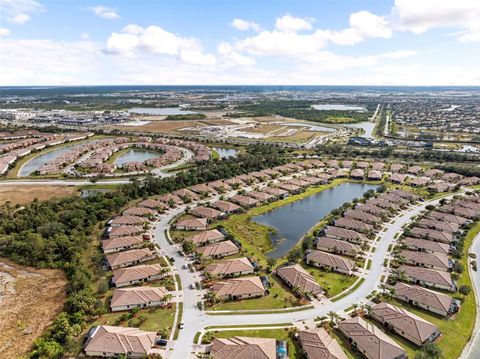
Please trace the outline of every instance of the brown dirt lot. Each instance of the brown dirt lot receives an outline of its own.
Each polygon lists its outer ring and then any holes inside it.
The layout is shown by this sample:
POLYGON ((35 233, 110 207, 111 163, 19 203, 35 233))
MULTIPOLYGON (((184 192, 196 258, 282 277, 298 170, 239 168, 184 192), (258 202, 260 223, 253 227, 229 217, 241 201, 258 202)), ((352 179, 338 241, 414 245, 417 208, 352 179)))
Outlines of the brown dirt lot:
POLYGON ((198 122, 192 121, 155 121, 142 126, 115 126, 114 128, 127 131, 148 132, 168 133, 177 131, 183 128, 199 126, 200 127, 204 127, 205 125, 198 122))
POLYGON ((51 323, 54 317, 62 310, 66 295, 67 279, 61 270, 37 269, 18 265, 4 258, 0 258, 0 359, 8 359, 21 357, 29 351, 33 342, 51 323))
POLYGON ((33 201, 34 198, 38 198, 38 200, 44 200, 65 197, 76 194, 78 193, 78 189, 74 187, 62 186, 30 186, 0 185, 0 206, 9 200, 13 204, 24 204, 33 201))

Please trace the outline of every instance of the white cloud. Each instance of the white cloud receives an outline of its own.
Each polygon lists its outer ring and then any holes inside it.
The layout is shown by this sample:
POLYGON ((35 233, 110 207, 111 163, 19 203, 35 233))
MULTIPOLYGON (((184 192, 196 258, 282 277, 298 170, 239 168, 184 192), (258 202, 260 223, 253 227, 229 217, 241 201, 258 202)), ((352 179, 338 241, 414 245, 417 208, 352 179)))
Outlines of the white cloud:
POLYGON ((97 6, 90 7, 89 10, 91 11, 97 16, 104 19, 110 20, 119 19, 120 17, 116 10, 112 8, 101 5, 97 5, 97 6))
POLYGON ((5 19, 10 22, 18 24, 23 24, 29 21, 32 17, 29 15, 43 10, 43 6, 38 2, 34 0, 0 0, 0 17, 5 19))
POLYGON ((30 15, 22 13, 17 15, 16 15, 11 18, 10 17, 10 22, 12 22, 18 24, 23 24, 27 22, 31 19, 30 15))
POLYGON ((395 21, 399 29, 410 31, 417 34, 423 33, 431 29, 441 27, 446 28, 451 27, 465 29, 464 33, 457 38, 461 41, 480 41, 480 1, 476 0, 423 0, 419 1, 413 0, 395 0, 395 4, 392 10, 392 17, 395 21))
POLYGON ((0 37, 4 36, 8 36, 10 34, 10 30, 6 28, 0 28, 0 37))
POLYGON ((81 33, 80 35, 81 39, 86 40, 90 39, 90 35, 87 33, 81 33))
POLYGON ((205 53, 204 52, 200 43, 197 39, 179 36, 164 29, 158 26, 154 25, 143 28, 135 24, 130 24, 123 28, 121 33, 112 33, 107 41, 104 53, 131 56, 135 55, 148 54, 165 55, 176 56, 182 62, 187 64, 202 65, 208 66, 215 65, 216 59, 214 55, 205 53))
POLYGON ((277 19, 275 28, 279 31, 284 32, 295 32, 303 30, 311 30, 312 28, 311 20, 309 19, 294 17, 287 13, 287 14, 282 17, 277 19))
POLYGON ((234 49, 230 44, 224 42, 219 44, 217 48, 218 53, 220 54, 224 65, 231 66, 250 66, 255 64, 255 58, 243 55, 236 51, 234 49))
POLYGON ((252 21, 243 20, 243 19, 236 18, 231 22, 231 26, 238 30, 242 31, 253 30, 257 32, 261 31, 261 26, 256 23, 252 21))

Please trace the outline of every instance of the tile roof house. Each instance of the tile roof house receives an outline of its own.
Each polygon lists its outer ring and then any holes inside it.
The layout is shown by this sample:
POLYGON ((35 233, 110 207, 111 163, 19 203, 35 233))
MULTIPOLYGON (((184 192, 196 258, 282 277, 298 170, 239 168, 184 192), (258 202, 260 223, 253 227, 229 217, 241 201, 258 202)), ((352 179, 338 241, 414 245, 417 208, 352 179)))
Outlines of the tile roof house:
POLYGON ((240 212, 244 209, 243 208, 236 204, 229 202, 221 200, 219 200, 212 203, 211 206, 223 212, 228 214, 233 213, 240 212))
POLYGON ((190 214, 194 215, 198 217, 205 218, 210 221, 217 219, 222 218, 226 216, 226 214, 213 208, 207 207, 196 207, 190 210, 190 214))
POLYGON ((408 303, 412 305, 426 310, 443 316, 447 316, 458 311, 460 303, 459 301, 445 294, 424 288, 420 286, 407 284, 399 281, 394 287, 395 290, 393 296, 398 299, 408 303))
POLYGON ((370 314, 372 318, 386 326, 391 330, 401 336, 415 344, 421 346, 428 342, 432 342, 440 336, 440 331, 437 326, 425 320, 406 310, 384 302, 382 302, 373 306, 370 314))
POLYGON ((349 319, 345 320, 338 323, 338 329, 343 335, 347 337, 352 346, 365 356, 368 359, 408 359, 406 352, 393 340, 378 328, 372 324, 359 317, 349 319))
POLYGON ((425 171, 424 174, 426 177, 433 178, 438 177, 442 175, 443 175, 444 171, 437 169, 433 168, 425 171))
POLYGON ((396 173, 392 173, 389 177, 389 181, 395 183, 400 184, 404 182, 408 177, 406 174, 396 173))
POLYGON ((391 214, 388 210, 372 205, 360 203, 358 203, 355 207, 355 209, 368 213, 372 214, 378 217, 387 217, 391 214))
POLYGON ((329 268, 333 271, 349 275, 353 275, 355 267, 355 263, 350 260, 337 255, 324 252, 317 250, 312 250, 305 258, 307 264, 317 267, 324 268, 329 268))
POLYGON ((133 284, 161 279, 166 276, 168 271, 159 264, 144 264, 136 266, 124 268, 113 270, 113 282, 117 288, 120 287, 128 286, 133 284))
POLYGON ((175 228, 181 230, 206 230, 208 225, 207 220, 206 218, 187 218, 185 219, 180 220, 175 224, 175 228))
POLYGON ((148 261, 156 258, 156 252, 153 251, 147 248, 140 248, 119 252, 112 253, 106 255, 106 259, 111 269, 116 269, 130 266, 148 261))
POLYGON ((402 190, 398 189, 389 192, 389 193, 407 200, 411 202, 415 202, 419 200, 420 198, 420 197, 409 191, 402 190))
POLYGON ((219 338, 215 338, 211 345, 210 354, 213 359, 238 359, 242 358, 249 359, 277 359, 277 347, 276 340, 271 338, 264 338, 238 337, 227 338, 229 339, 219 338))
POLYGON ((458 186, 452 183, 442 182, 436 182, 431 184, 426 188, 434 192, 445 192, 452 191, 458 186))
POLYGON ((201 246, 222 241, 225 239, 225 235, 223 233, 216 229, 212 229, 212 230, 203 231, 194 235, 193 236, 188 238, 187 240, 191 241, 197 246, 201 246))
POLYGON ((467 218, 471 220, 475 220, 479 218, 480 214, 480 211, 473 209, 454 204, 450 205, 445 205, 439 208, 440 211, 452 214, 461 216, 467 218))
POLYGON ((203 258, 220 258, 236 254, 240 252, 239 248, 231 241, 227 240, 228 241, 224 241, 207 245, 208 246, 199 247, 195 250, 198 254, 202 254, 203 258))
POLYGON ((170 206, 170 203, 173 203, 175 205, 181 205, 184 203, 182 199, 178 196, 173 194, 168 193, 158 197, 155 199, 161 202, 165 203, 166 206, 170 206))
POLYGON ((456 291, 456 284, 452 279, 450 273, 442 271, 438 271, 430 269, 416 267, 405 265, 403 265, 398 268, 398 270, 405 273, 410 282, 420 285, 430 287, 442 289, 447 290, 452 292, 456 291))
POLYGON ((145 229, 141 226, 117 226, 115 227, 108 227, 107 230, 107 235, 109 239, 128 236, 135 236, 140 235, 145 232, 145 229))
POLYGON ((231 186, 223 181, 222 180, 218 180, 216 181, 215 181, 208 183, 208 185, 218 191, 223 192, 230 190, 231 190, 231 186))
POLYGON ((449 259, 448 255, 437 253, 429 253, 414 251, 406 250, 402 250, 400 253, 401 256, 405 258, 405 262, 412 265, 443 271, 451 271, 454 265, 453 261, 449 259))
POLYGON ((240 258, 228 259, 214 262, 208 265, 205 269, 205 271, 213 276, 226 277, 231 277, 248 274, 252 274, 254 272, 254 268, 249 259, 245 257, 240 258))
POLYGON ((407 169, 408 174, 409 173, 415 175, 417 175, 423 171, 422 167, 418 166, 412 166, 407 169))
POLYGON ((302 330, 297 332, 297 337, 303 352, 307 359, 347 359, 346 355, 336 340, 332 338, 324 328, 314 328, 312 329, 302 330))
POLYGON ((415 187, 421 187, 426 186, 430 183, 431 179, 426 177, 416 177, 412 179, 411 179, 409 183, 410 186, 415 187))
POLYGON ((363 180, 365 177, 365 171, 361 169, 358 168, 351 171, 350 176, 351 178, 363 180))
POLYGON ((216 295, 220 300, 235 300, 259 297, 261 296, 265 296, 266 292, 265 288, 260 277, 256 276, 250 277, 244 277, 228 279, 221 281, 215 282, 211 289, 216 295))
POLYGON ((395 163, 390 165, 390 171, 393 172, 398 172, 402 170, 403 170, 404 166, 403 164, 397 164, 395 163))
POLYGON ((401 208, 399 206, 389 201, 384 200, 380 198, 371 198, 364 202, 368 205, 372 205, 375 206, 392 211, 397 211, 401 208))
POLYGON ((428 240, 410 237, 407 237, 401 240, 408 248, 413 250, 418 251, 429 253, 438 253, 446 255, 450 253, 450 245, 445 243, 428 240))
POLYGON ((383 176, 382 172, 377 170, 373 170, 373 169, 369 171, 367 177, 368 180, 381 180, 383 176))
POLYGON ((461 226, 468 224, 470 220, 464 217, 443 212, 437 211, 431 211, 430 213, 429 211, 427 218, 435 219, 437 220, 450 222, 455 223, 461 226))
POLYGON ((101 326, 93 327, 89 332, 87 340, 84 349, 86 355, 90 357, 115 357, 122 355, 134 358, 142 358, 149 354, 154 345, 157 336, 156 332, 149 332, 134 328, 110 326, 105 326, 101 326))
POLYGON ((258 205, 259 203, 259 201, 253 198, 242 195, 235 195, 229 199, 231 201, 240 205, 245 208, 254 207, 258 205))
POLYGON ((188 188, 192 191, 200 195, 213 195, 218 193, 212 188, 204 184, 198 184, 188 188))
POLYGON ((361 244, 369 240, 364 234, 351 230, 339 227, 331 226, 327 226, 324 230, 326 236, 337 239, 345 240, 351 243, 361 244))
POLYGON ((356 257, 361 251, 361 247, 357 245, 344 240, 340 240, 328 237, 320 237, 316 239, 316 249, 332 253, 344 255, 352 257, 356 257))
POLYGON ((382 219, 376 216, 361 210, 355 209, 348 209, 350 210, 345 211, 343 215, 344 217, 349 218, 356 220, 357 220, 370 224, 375 225, 379 225, 382 221, 382 219))
POLYGON ((277 198, 283 198, 288 197, 289 193, 288 191, 279 188, 271 187, 265 187, 261 190, 264 192, 273 195, 277 198))
POLYGON ((294 264, 277 268, 276 271, 277 276, 281 278, 290 288, 298 288, 301 292, 305 293, 309 293, 316 297, 320 299, 324 298, 323 291, 322 287, 316 282, 315 278, 311 275, 302 267, 298 264, 294 264))
POLYGON ((116 226, 127 226, 144 225, 142 224, 149 222, 146 218, 138 216, 132 215, 121 215, 123 216, 118 216, 108 222, 109 225, 113 227, 116 226))
POLYGON ((374 170, 381 171, 385 168, 385 164, 381 162, 375 162, 371 163, 371 168, 374 170))
POLYGON ((450 243, 454 241, 454 234, 452 233, 440 231, 418 227, 414 227, 409 230, 411 231, 410 232, 411 236, 418 238, 422 238, 445 243, 450 243))
POLYGON ((140 287, 118 288, 113 290, 113 295, 110 304, 110 308, 112 312, 130 310, 133 308, 146 308, 162 306, 166 305, 165 297, 167 290, 163 287, 138 286, 140 287))
POLYGON ((256 191, 252 191, 248 193, 247 192, 247 196, 255 199, 258 201, 266 203, 267 202, 273 201, 275 198, 275 196, 271 194, 263 192, 256 191))
POLYGON ((122 215, 129 216, 127 215, 140 216, 152 216, 157 214, 157 212, 148 208, 142 207, 130 207, 128 208, 122 212, 122 215))
POLYGON ((117 252, 134 248, 141 248, 144 244, 144 239, 140 236, 128 236, 126 237, 119 237, 111 239, 106 239, 101 241, 103 252, 106 254, 117 252))
POLYGON ((455 233, 456 232, 460 229, 459 225, 454 223, 435 220, 424 218, 417 222, 417 226, 425 228, 433 229, 445 232, 455 233))
POLYGON ((137 206, 154 210, 162 210, 166 209, 166 205, 162 202, 155 200, 151 199, 147 199, 138 203, 137 206))
POLYGON ((371 225, 360 221, 342 217, 342 218, 337 219, 333 222, 335 226, 344 228, 357 231, 364 233, 367 233, 373 231, 374 227, 371 225))
POLYGON ((278 182, 277 187, 286 191, 287 191, 292 194, 296 194, 302 192, 302 187, 289 183, 279 183, 278 182))
POLYGON ((180 189, 178 190, 173 192, 173 194, 179 197, 186 203, 193 201, 196 201, 200 199, 200 197, 195 193, 194 192, 187 189, 180 189))

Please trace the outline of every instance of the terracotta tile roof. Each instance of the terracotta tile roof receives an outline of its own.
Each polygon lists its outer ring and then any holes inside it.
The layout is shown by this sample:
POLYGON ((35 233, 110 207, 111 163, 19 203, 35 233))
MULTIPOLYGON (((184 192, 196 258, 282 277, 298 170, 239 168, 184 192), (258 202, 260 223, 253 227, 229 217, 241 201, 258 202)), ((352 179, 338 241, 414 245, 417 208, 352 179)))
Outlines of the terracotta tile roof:
POLYGON ((128 208, 121 213, 124 215, 133 215, 138 216, 155 215, 157 212, 148 208, 142 207, 132 207, 128 208))
POLYGON ((399 282, 394 286, 395 292, 394 296, 396 297, 400 296, 419 303, 434 309, 448 313, 453 302, 453 298, 445 294, 424 288, 420 286, 415 285, 411 285, 401 282, 399 282))
POLYGON ((146 222, 149 222, 146 218, 133 215, 121 215, 123 216, 118 216, 113 219, 110 223, 112 225, 141 225, 146 222))
POLYGON ((132 267, 123 268, 115 270, 113 270, 114 283, 120 283, 133 281, 147 278, 152 276, 156 276, 163 272, 164 268, 158 264, 152 264, 150 265, 139 265, 132 267))
POLYGON ((253 273, 254 268, 250 261, 245 257, 237 258, 224 260, 215 262, 210 264, 206 267, 205 271, 213 275, 232 275, 243 272, 248 272, 252 271, 253 273))
POLYGON ((254 276, 250 277, 244 277, 225 280, 214 283, 212 287, 212 291, 217 294, 221 298, 227 296, 233 296, 256 295, 262 295, 265 293, 265 289, 261 280, 259 276, 254 276))
POLYGON ((369 224, 365 223, 361 221, 355 220, 348 218, 339 218, 334 221, 334 225, 338 227, 359 231, 366 232, 373 230, 373 226, 369 224))
POLYGON ((469 221, 468 219, 460 216, 446 213, 437 211, 431 211, 427 216, 427 218, 431 218, 443 221, 446 221, 458 224, 461 226, 465 224, 469 221))
POLYGON ((369 213, 376 215, 384 216, 388 216, 389 214, 390 213, 386 210, 382 208, 372 205, 366 204, 362 204, 360 203, 356 205, 355 208, 356 209, 369 213))
POLYGON ((217 242, 223 240, 225 237, 221 232, 216 229, 212 229, 212 230, 203 231, 194 235, 194 236, 191 237, 187 239, 191 241, 196 245, 201 245, 205 243, 213 242, 217 242))
POLYGON ((195 193, 194 192, 187 189, 180 189, 178 190, 173 192, 173 194, 183 199, 188 198, 192 201, 198 200, 199 198, 199 196, 195 193))
POLYGON ((395 328, 398 333, 404 333, 414 338, 420 342, 423 343, 438 331, 438 327, 408 311, 384 302, 378 304, 373 306, 371 314, 379 318, 391 327, 395 328))
POLYGON ((306 257, 307 262, 311 262, 316 263, 334 268, 338 268, 347 271, 352 271, 355 266, 354 262, 350 260, 337 255, 317 250, 312 250, 306 257))
POLYGON ((142 248, 138 249, 134 249, 126 251, 118 252, 106 255, 106 258, 110 266, 110 267, 114 268, 120 266, 130 263, 138 261, 142 262, 143 261, 150 260, 156 256, 155 252, 147 248, 142 248))
POLYGON ((110 239, 102 240, 101 242, 103 250, 114 250, 118 248, 122 248, 131 246, 140 245, 143 243, 143 238, 140 236, 129 236, 125 237, 121 237, 110 239))
POLYGON ((347 359, 346 355, 343 351, 340 346, 328 333, 324 328, 313 328, 315 329, 302 330, 297 332, 299 342, 308 359, 347 359))
POLYGON ((344 240, 340 240, 328 237, 319 237, 316 241, 316 246, 318 250, 324 248, 332 250, 342 251, 353 253, 357 253, 361 251, 361 247, 357 245, 344 240))
POLYGON ((145 355, 149 353, 154 344, 156 333, 144 331, 136 328, 132 328, 109 326, 99 326, 92 329, 90 336, 84 349, 86 353, 93 352, 102 352, 128 355, 127 354, 132 353, 138 355, 145 355))
POLYGON ((130 306, 141 305, 148 305, 152 302, 162 302, 167 291, 164 287, 160 287, 140 286, 141 287, 119 288, 114 289, 113 294, 110 305, 111 308, 114 307, 130 306))
POLYGON ((452 233, 423 228, 419 227, 415 227, 411 229, 410 230, 411 236, 419 238, 425 238, 427 239, 439 241, 445 243, 450 243, 454 240, 454 236, 452 233))
POLYGON ((159 201, 158 201, 151 199, 147 199, 143 201, 142 201, 137 204, 137 206, 151 209, 155 209, 155 210, 159 208, 162 209, 166 208, 165 204, 159 201))
POLYGON ((416 250, 421 249, 427 251, 435 252, 437 253, 448 254, 450 249, 450 245, 445 243, 438 242, 429 240, 410 237, 405 237, 402 241, 406 244, 408 248, 416 250))
POLYGON ((268 193, 256 191, 252 191, 248 193, 247 192, 247 196, 251 197, 259 201, 267 201, 275 197, 272 195, 268 193))
POLYGON ((354 209, 350 209, 346 211, 345 211, 343 215, 347 218, 351 218, 357 220, 371 224, 378 224, 382 222, 382 219, 362 210, 354 209))
POLYGON ((216 194, 217 192, 212 188, 204 184, 197 184, 197 185, 190 187, 190 190, 194 192, 199 194, 202 193, 209 193, 216 194))
POLYGON ((418 264, 426 266, 432 266, 436 268, 441 270, 448 271, 453 264, 452 264, 447 255, 438 253, 427 253, 416 251, 407 250, 403 250, 399 253, 406 259, 407 263, 411 263, 415 265, 418 264))
POLYGON ((406 265, 399 266, 399 270, 404 272, 408 277, 419 280, 432 283, 443 286, 451 287, 455 286, 450 274, 450 273, 446 272, 423 268, 410 266, 406 265))
POLYGON ((219 200, 212 203, 212 207, 214 207, 225 213, 229 213, 241 210, 243 208, 238 205, 227 201, 225 201, 219 200))
POLYGON ((276 359, 276 340, 271 338, 260 338, 238 337, 234 337, 226 339, 220 338, 215 338, 211 346, 211 350, 210 355, 215 359, 276 359))
POLYGON ((429 218, 424 218, 417 222, 417 225, 420 227, 434 229, 447 232, 456 232, 461 228, 458 224, 436 220, 428 219, 429 218))
POLYGON ((283 196, 288 194, 288 191, 279 188, 271 187, 266 187, 262 189, 262 191, 276 196, 283 196))
POLYGON ((302 267, 298 264, 294 264, 277 268, 276 272, 278 276, 293 288, 298 287, 301 291, 311 293, 318 297, 323 297, 323 290, 320 285, 316 282, 315 278, 311 275, 302 267))
POLYGON ((192 214, 196 216, 205 218, 210 219, 214 219, 219 218, 225 215, 226 214, 213 208, 207 207, 195 207, 189 212, 192 214))
POLYGON ((206 228, 207 224, 207 219, 205 218, 188 218, 180 220, 174 225, 178 228, 180 227, 195 228, 206 228))
POLYGON ((115 227, 110 227, 108 233, 109 238, 120 237, 130 236, 134 236, 142 233, 145 231, 143 227, 144 226, 117 226, 115 227))
POLYGON ((232 241, 229 240, 221 242, 215 243, 202 247, 197 248, 196 251, 197 253, 201 253, 204 257, 221 256, 228 254, 237 253, 239 252, 239 249, 232 241))
POLYGON ((348 241, 361 242, 367 241, 368 239, 364 234, 351 230, 339 227, 331 226, 327 226, 325 230, 326 236, 342 238, 348 241))
POLYGON ((259 201, 253 198, 241 195, 236 195, 232 197, 229 199, 243 206, 254 206, 259 203, 259 201))
POLYGON ((373 324, 367 322, 358 316, 338 323, 339 330, 354 341, 361 352, 367 353, 369 359, 393 359, 401 357, 407 358, 404 350, 394 341, 373 324))

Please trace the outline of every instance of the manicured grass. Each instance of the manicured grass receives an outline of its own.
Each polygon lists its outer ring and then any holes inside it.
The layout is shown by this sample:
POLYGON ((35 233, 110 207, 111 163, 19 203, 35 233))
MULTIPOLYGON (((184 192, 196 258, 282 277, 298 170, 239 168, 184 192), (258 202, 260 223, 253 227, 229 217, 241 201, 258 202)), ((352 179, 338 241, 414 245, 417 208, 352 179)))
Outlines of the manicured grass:
POLYGON ((211 307, 207 307, 206 310, 255 310, 274 309, 289 308, 301 305, 297 298, 292 294, 275 278, 273 276, 269 276, 271 287, 269 288, 270 294, 266 296, 257 298, 222 302, 216 304, 211 307))
POLYGON ((368 258, 367 265, 366 269, 369 270, 371 269, 372 261, 373 260, 369 259, 368 258))
POLYGON ((178 337, 180 329, 180 324, 182 323, 183 313, 183 302, 180 302, 179 305, 179 310, 177 324, 175 330, 173 339, 176 340, 178 337))
POLYGON ((345 292, 341 295, 332 299, 332 301, 336 301, 350 294, 356 290, 365 280, 365 278, 361 278, 356 284, 347 291, 345 292))
POLYGON ((182 286, 180 276, 177 274, 175 274, 175 279, 177 283, 178 289, 178 290, 182 290, 182 286))
MULTIPOLYGON (((162 337, 164 336, 168 337, 172 329, 175 312, 175 304, 173 303, 170 308, 152 308, 140 310, 134 317, 136 320, 140 317, 145 317, 145 319, 139 328, 147 331, 162 332, 162 337)), ((129 320, 120 322, 119 319, 122 315, 129 312, 123 311, 122 312, 108 313, 101 315, 92 325, 117 325, 126 327, 131 326, 128 321, 129 320)))
MULTIPOLYGON (((264 327, 283 326, 292 326, 292 323, 281 323, 279 324, 264 324, 248 325, 249 328, 260 328, 264 327)), ((227 328, 242 328, 247 326, 245 325, 228 325, 226 326, 211 326, 205 327, 205 330, 210 330, 217 329, 219 330, 227 328)))
POLYGON ((327 292, 327 297, 331 297, 336 295, 342 292, 350 287, 357 280, 357 276, 349 276, 334 272, 325 271, 321 269, 303 265, 303 266, 310 274, 314 276, 316 280, 327 292))
MULTIPOLYGON (((291 338, 290 332, 289 328, 284 328, 282 329, 260 329, 238 330, 218 331, 212 332, 211 337, 214 338, 230 338, 236 336, 256 337, 265 338, 273 338, 279 340, 283 340, 287 341, 288 349, 288 358, 303 358, 299 351, 298 348, 291 338)), ((204 340, 208 339, 209 335, 207 333, 207 338, 204 335, 204 340)))
POLYGON ((219 153, 215 150, 211 149, 211 155, 212 159, 220 159, 220 157, 219 153))

